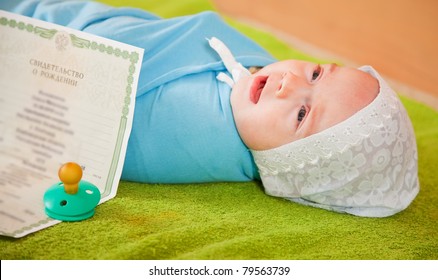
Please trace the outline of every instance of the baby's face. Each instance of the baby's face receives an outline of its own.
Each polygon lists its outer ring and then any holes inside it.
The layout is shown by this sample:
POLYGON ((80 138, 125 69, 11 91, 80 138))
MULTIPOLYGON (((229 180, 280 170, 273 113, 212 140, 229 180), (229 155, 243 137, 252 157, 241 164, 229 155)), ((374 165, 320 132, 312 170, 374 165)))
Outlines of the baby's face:
POLYGON ((379 90, 379 86, 377 80, 369 74, 354 68, 340 67, 334 64, 320 65, 308 62, 292 60, 288 60, 274 63, 265 67, 255 74, 241 79, 233 88, 231 98, 231 103, 237 129, 243 141, 252 150, 264 150, 277 147, 322 131, 348 118, 371 102, 376 96, 379 90))

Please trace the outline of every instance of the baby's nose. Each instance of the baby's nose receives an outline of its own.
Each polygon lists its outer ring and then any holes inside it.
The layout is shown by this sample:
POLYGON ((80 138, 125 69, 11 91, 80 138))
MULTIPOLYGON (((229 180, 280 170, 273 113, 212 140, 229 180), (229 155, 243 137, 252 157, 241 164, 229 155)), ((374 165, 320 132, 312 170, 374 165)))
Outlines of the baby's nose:
POLYGON ((287 72, 283 73, 282 78, 279 83, 279 86, 276 92, 276 96, 279 98, 283 98, 288 96, 294 94, 295 90, 299 87, 302 82, 303 78, 291 72, 287 72))

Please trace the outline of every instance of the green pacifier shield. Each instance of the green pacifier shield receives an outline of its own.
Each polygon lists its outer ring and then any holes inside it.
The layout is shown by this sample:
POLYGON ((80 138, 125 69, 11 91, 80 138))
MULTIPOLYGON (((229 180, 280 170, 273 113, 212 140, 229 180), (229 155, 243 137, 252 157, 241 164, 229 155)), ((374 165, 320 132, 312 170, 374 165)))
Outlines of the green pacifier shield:
POLYGON ((48 216, 54 219, 65 221, 80 221, 92 217, 94 214, 94 210, 99 202, 101 197, 99 189, 91 183, 81 180, 79 184, 78 190, 76 194, 69 194, 65 192, 63 183, 60 182, 51 186, 44 195, 44 199, 45 211, 48 216))

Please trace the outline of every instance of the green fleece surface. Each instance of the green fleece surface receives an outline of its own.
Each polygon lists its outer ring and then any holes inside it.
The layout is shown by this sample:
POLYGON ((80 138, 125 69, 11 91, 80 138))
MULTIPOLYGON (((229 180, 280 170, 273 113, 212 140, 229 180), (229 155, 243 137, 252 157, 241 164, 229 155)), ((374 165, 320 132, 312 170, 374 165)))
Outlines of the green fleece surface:
MULTIPOLYGON (((97 207, 95 217, 81 222, 62 223, 19 239, 0 237, 0 258, 5 259, 438 259, 438 174, 436 170, 438 163, 438 112, 414 101, 403 98, 404 103, 414 124, 419 152, 419 173, 421 188, 420 193, 408 209, 394 216, 386 218, 363 218, 295 204, 282 199, 267 196, 259 182, 173 185, 156 185, 121 182, 117 197, 97 207)), ((204 0, 180 1, 156 1, 156 5, 149 1, 105 1, 117 5, 121 4, 141 7, 166 17, 191 13, 213 8, 209 2, 204 0)), ((294 50, 267 34, 233 22, 231 23, 255 39, 279 58, 312 58, 294 50)))

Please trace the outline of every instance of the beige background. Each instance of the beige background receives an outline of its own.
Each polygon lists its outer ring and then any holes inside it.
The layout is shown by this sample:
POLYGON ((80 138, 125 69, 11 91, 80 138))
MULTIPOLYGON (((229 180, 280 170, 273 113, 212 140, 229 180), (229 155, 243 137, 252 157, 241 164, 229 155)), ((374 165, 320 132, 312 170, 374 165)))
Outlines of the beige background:
POLYGON ((412 97, 433 107, 438 110, 438 1, 433 0, 303 0, 213 0, 219 11, 257 27, 261 27, 270 30, 287 42, 309 53, 325 58, 335 58, 349 65, 354 66, 369 64, 373 66, 393 84, 394 88, 407 96, 412 97))

